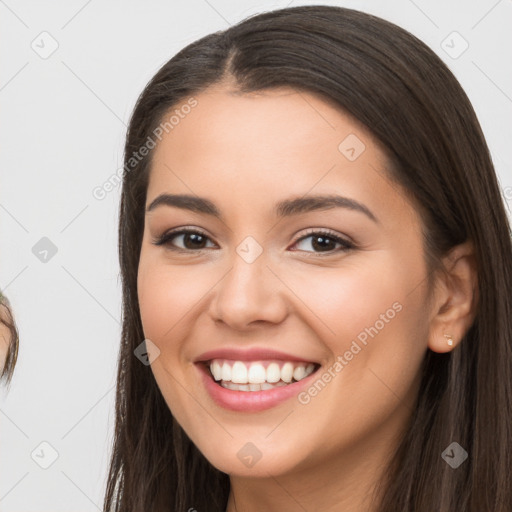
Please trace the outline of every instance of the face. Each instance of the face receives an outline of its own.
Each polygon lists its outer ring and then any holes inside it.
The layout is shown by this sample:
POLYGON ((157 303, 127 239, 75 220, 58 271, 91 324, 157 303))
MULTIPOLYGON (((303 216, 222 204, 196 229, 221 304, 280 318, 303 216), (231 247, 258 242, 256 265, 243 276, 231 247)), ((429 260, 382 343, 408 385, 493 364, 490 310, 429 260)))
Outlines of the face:
POLYGON ((9 321, 9 313, 5 305, 0 304, 0 373, 4 367, 7 358, 9 347, 11 335, 9 328, 6 326, 9 321))
POLYGON ((373 454, 383 450, 406 425, 418 387, 419 368, 426 351, 428 334, 426 271, 422 246, 421 219, 405 193, 387 177, 385 155, 362 125, 318 96, 285 88, 254 94, 236 94, 217 86, 195 96, 197 103, 163 138, 154 151, 147 194, 145 224, 138 274, 138 290, 143 331, 153 348, 152 372, 173 415, 206 458, 224 473, 243 476, 283 475, 355 459, 362 449, 373 454))

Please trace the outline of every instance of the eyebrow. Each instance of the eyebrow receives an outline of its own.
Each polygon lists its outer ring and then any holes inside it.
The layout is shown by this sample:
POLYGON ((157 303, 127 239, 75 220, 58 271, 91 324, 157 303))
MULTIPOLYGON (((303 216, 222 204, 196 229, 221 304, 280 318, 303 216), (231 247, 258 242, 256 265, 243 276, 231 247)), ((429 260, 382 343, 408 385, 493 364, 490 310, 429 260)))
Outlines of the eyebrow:
MULTIPOLYGON (((288 217, 314 211, 323 211, 335 208, 343 208, 348 209, 362 213, 376 223, 379 223, 377 217, 363 204, 353 199, 337 195, 312 195, 302 197, 283 200, 277 203, 274 209, 275 215, 280 218, 288 217)), ((223 217, 220 211, 214 203, 208 199, 186 194, 161 194, 155 198, 147 208, 146 211, 148 213, 160 206, 164 205, 184 209, 198 213, 210 215, 223 221, 223 217)))

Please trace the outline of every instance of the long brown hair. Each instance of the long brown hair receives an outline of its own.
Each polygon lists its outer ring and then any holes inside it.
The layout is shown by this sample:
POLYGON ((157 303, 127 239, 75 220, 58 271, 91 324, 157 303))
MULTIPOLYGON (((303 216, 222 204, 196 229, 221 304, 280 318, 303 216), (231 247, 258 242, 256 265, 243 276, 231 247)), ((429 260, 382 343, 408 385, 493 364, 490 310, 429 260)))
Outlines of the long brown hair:
POLYGON ((137 296, 137 274, 144 224, 144 210, 151 158, 133 159, 172 107, 210 86, 227 80, 243 93, 285 86, 322 95, 363 123, 386 150, 392 163, 391 176, 416 201, 423 220, 425 254, 431 271, 440 270, 440 259, 451 248, 470 239, 474 245, 478 276, 478 310, 474 322, 456 349, 443 355, 428 350, 422 370, 422 383, 411 421, 383 481, 379 512, 418 511, 510 512, 512 504, 512 307, 512 254, 511 233, 502 196, 486 143, 473 108, 459 83, 437 55, 409 32, 374 16, 341 7, 305 6, 277 10, 253 16, 227 29, 206 36, 184 48, 159 70, 138 98, 128 129, 119 223, 119 252, 123 291, 123 325, 117 384, 115 436, 104 506, 107 511, 124 512, 189 510, 224 512, 229 492, 229 477, 212 466, 196 448, 170 413, 150 369, 134 357, 134 349, 144 339, 137 296), (454 471, 440 455, 455 440, 470 454, 467 460, 454 471))

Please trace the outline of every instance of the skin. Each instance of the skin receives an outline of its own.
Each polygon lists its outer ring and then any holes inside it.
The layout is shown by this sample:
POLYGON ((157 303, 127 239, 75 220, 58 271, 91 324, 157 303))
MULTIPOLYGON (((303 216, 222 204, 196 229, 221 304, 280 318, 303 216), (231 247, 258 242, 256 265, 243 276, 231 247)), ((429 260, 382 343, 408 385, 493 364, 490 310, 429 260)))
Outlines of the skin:
POLYGON ((10 332, 8 328, 5 324, 9 319, 8 311, 4 305, 0 303, 0 372, 3 368, 8 354, 9 345, 10 341, 10 332))
POLYGON ((215 86, 195 96, 199 104, 154 148, 146 206, 162 193, 191 194, 210 199, 223 212, 223 221, 210 216, 164 205, 146 214, 138 277, 139 300, 144 333, 161 351, 150 367, 172 413, 205 457, 217 468, 230 475, 231 489, 227 512, 319 510, 371 511, 370 494, 409 420, 418 390, 420 365, 428 347, 439 353, 454 349, 474 319, 476 276, 471 243, 456 247, 445 261, 451 279, 440 276, 433 291, 432 307, 427 310, 427 270, 423 253, 420 215, 401 188, 387 177, 385 153, 364 127, 341 110, 317 95, 281 88, 262 93, 236 94, 226 84, 215 86), (321 363, 320 376, 351 347, 358 334, 373 325, 397 301, 402 307, 335 376, 307 405, 294 398, 263 412, 235 412, 220 408, 207 395, 193 362, 203 351, 224 347, 269 347, 321 363), (378 224, 356 210, 336 208, 277 219, 272 209, 279 200, 333 192, 364 203, 378 219, 378 224), (200 229, 208 236, 202 250, 181 235, 169 241, 167 247, 151 243, 169 229, 184 226, 200 229), (306 232, 309 228, 328 229, 356 246, 343 252, 333 241, 329 251, 314 244, 318 238, 306 232), (356 160, 350 161, 337 148, 349 134, 355 134, 367 147, 356 160), (248 235, 254 238, 264 251, 253 263, 247 263, 235 250, 248 235), (256 464, 247 468, 236 454, 249 441, 263 454, 256 464), (450 333, 455 341, 451 348, 443 334, 450 333), (189 251, 172 252, 173 245, 189 251))

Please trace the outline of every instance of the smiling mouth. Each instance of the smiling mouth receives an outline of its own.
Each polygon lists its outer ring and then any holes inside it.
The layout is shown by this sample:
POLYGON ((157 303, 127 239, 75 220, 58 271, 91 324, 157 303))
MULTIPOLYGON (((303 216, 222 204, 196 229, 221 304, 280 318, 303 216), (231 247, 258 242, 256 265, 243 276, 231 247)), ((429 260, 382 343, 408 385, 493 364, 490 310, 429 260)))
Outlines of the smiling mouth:
POLYGON ((213 380, 222 387, 230 390, 250 392, 270 390, 298 382, 317 371, 320 365, 315 363, 275 360, 253 361, 241 361, 222 359, 213 359, 205 363, 213 380))

